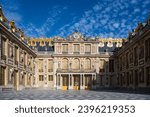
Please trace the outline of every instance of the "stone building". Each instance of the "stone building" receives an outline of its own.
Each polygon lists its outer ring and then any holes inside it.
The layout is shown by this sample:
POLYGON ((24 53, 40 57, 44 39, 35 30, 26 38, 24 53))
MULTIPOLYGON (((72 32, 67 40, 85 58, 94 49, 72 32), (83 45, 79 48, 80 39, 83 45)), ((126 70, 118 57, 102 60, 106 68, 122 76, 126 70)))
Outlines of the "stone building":
POLYGON ((33 86, 34 81, 33 79, 35 72, 34 68, 35 64, 34 63, 36 55, 34 51, 30 48, 29 47, 26 42, 25 39, 23 32, 20 29, 16 28, 14 21, 8 21, 5 17, 2 12, 2 10, 0 7, 0 85, 1 85, 8 88, 14 88, 18 90, 23 88, 24 87, 29 87, 33 86))
POLYGON ((81 89, 94 89, 101 86, 106 86, 113 85, 114 80, 110 81, 109 79, 113 79, 115 77, 114 62, 114 58, 110 56, 114 55, 113 54, 113 50, 122 46, 123 39, 113 39, 111 38, 107 39, 96 37, 85 37, 79 32, 75 32, 71 34, 66 38, 59 37, 45 38, 32 38, 28 40, 28 44, 32 49, 36 50, 36 52, 37 56, 35 60, 37 64, 35 66, 36 87, 48 87, 56 89, 64 89, 62 90, 72 89, 76 90, 81 89))
POLYGON ((101 87, 124 87, 128 88, 149 87, 150 85, 150 16, 144 24, 140 23, 138 24, 137 28, 130 33, 127 39, 121 39, 94 37, 87 37, 83 36, 80 32, 76 31, 64 38, 57 36, 49 38, 29 38, 25 37, 23 32, 20 29, 16 28, 14 21, 8 21, 3 14, 1 7, 0 10, 0 86, 7 88, 15 88, 16 90, 20 90, 27 87, 46 87, 50 89, 59 89, 66 90, 70 89, 74 90, 87 89, 95 89, 101 87))
POLYGON ((117 66, 117 78, 118 84, 116 84, 120 87, 135 88, 150 87, 150 18, 149 16, 145 23, 138 23, 137 27, 131 32, 130 32, 128 36, 127 41, 119 50, 115 55, 117 58, 117 66))

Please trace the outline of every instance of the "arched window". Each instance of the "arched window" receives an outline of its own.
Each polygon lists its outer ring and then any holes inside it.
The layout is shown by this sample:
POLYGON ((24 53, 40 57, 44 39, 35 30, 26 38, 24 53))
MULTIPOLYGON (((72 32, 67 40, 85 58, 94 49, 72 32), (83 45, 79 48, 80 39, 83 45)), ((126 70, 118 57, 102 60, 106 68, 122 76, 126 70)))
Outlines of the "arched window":
POLYGON ((80 63, 79 59, 75 58, 73 61, 73 65, 72 68, 78 70, 80 69, 80 63))
POLYGON ((68 59, 64 58, 62 61, 62 67, 60 68, 64 69, 68 69, 68 59))
POLYGON ((88 70, 91 69, 91 60, 87 58, 86 58, 84 62, 84 69, 88 70))

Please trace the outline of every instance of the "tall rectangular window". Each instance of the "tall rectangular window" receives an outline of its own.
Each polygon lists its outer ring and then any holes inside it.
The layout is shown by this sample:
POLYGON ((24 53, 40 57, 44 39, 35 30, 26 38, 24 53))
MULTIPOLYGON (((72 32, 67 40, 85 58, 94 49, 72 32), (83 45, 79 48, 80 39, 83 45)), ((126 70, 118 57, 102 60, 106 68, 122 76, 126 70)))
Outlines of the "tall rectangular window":
POLYGON ((144 83, 144 68, 140 68, 139 73, 139 79, 140 83, 144 83))
POLYGON ((91 52, 91 44, 85 44, 85 52, 86 54, 90 54, 91 52))
POLYGON ((39 75, 39 81, 44 81, 44 76, 43 75, 39 75))
POLYGON ((144 57, 144 46, 142 46, 144 45, 140 46, 139 51, 139 59, 143 59, 144 57))
POLYGON ((146 62, 150 61, 150 37, 149 39, 145 41, 145 58, 146 62))
POLYGON ((146 77, 148 86, 150 86, 150 67, 147 67, 146 70, 146 77))
POLYGON ((62 53, 68 53, 68 44, 62 44, 62 53))
POLYGON ((14 55, 15 59, 15 64, 18 64, 18 48, 19 47, 15 46, 15 57, 14 55))
POLYGON ((133 52, 131 51, 129 55, 129 62, 132 63, 133 63, 133 52))
POLYGON ((53 61, 54 60, 50 59, 48 61, 48 72, 52 72, 53 70, 53 61))
POLYGON ((114 60, 110 60, 109 63, 109 72, 114 72, 114 60))
POLYGON ((2 37, 1 40, 1 58, 4 60, 6 60, 6 39, 2 37))
POLYGON ((43 59, 39 59, 39 63, 38 66, 39 72, 43 72, 43 59))
POLYGON ((129 53, 126 53, 126 69, 130 68, 129 67, 129 53))
POLYGON ((100 64, 99 69, 100 67, 100 72, 104 72, 105 70, 105 60, 100 60, 100 64))
POLYGON ((53 81, 53 75, 49 75, 48 78, 49 81, 53 81))
POLYGON ((4 85, 5 70, 4 67, 0 66, 0 85, 4 85))
POLYGON ((134 50, 134 65, 137 66, 138 64, 138 47, 135 47, 134 50))
POLYGON ((130 84, 133 84, 133 70, 131 70, 129 74, 129 78, 130 84))
POLYGON ((78 44, 74 44, 74 53, 80 54, 78 53, 80 53, 80 45, 78 44))

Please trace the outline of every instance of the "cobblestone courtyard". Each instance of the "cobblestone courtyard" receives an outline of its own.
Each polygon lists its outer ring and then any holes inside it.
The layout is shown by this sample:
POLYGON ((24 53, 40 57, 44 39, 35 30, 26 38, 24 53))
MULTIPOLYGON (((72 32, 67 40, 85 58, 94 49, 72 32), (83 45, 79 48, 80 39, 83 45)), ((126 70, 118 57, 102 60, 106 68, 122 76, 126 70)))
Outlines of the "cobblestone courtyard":
POLYGON ((107 91, 90 91, 84 90, 74 91, 70 90, 66 91, 56 90, 38 89, 24 89, 26 90, 18 91, 19 92, 11 91, 0 91, 0 100, 18 100, 16 99, 23 100, 58 100, 66 100, 64 99, 73 100, 75 99, 80 100, 111 100, 109 99, 116 100, 120 99, 123 100, 150 100, 150 95, 142 94, 127 93, 123 93, 107 91))

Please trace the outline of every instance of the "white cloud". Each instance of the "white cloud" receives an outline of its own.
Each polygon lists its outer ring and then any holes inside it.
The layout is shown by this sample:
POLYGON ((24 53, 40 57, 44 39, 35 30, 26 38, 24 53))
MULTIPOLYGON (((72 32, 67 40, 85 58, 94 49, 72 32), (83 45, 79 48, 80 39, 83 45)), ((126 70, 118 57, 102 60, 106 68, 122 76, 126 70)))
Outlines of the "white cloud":
POLYGON ((115 23, 112 25, 116 28, 120 27, 119 26, 119 23, 115 23))
MULTIPOLYGON (((33 23, 31 23, 26 26, 22 27, 24 29, 25 33, 27 36, 35 37, 39 37, 43 36, 41 37, 46 37, 48 32, 50 32, 52 29, 52 25, 53 27, 58 20, 59 22, 60 17, 59 17, 63 11, 67 9, 67 8, 65 5, 64 7, 60 6, 54 6, 49 12, 49 16, 45 21, 40 27, 35 26, 33 23), (27 27, 29 28, 26 28, 27 27)), ((64 33, 62 32, 61 32, 62 34, 64 33)))

